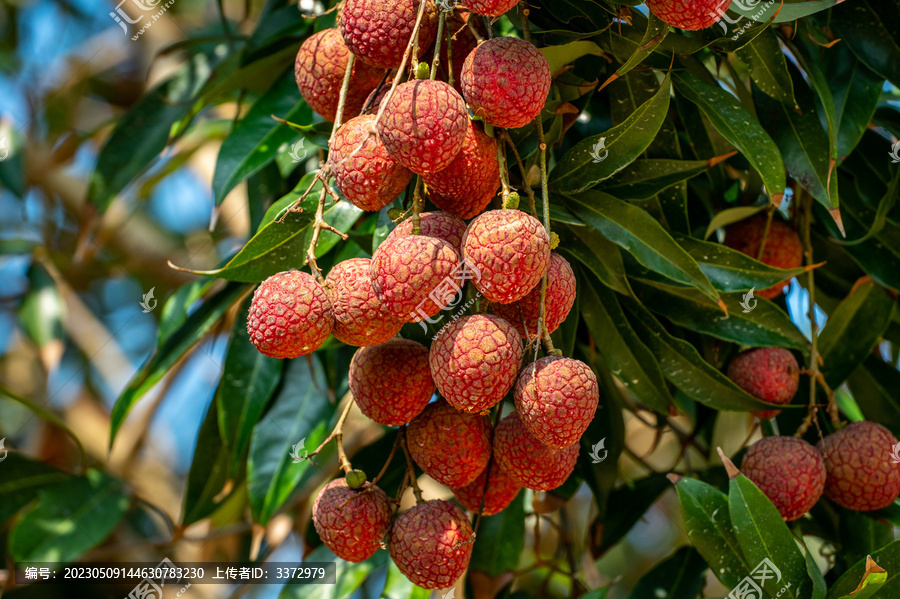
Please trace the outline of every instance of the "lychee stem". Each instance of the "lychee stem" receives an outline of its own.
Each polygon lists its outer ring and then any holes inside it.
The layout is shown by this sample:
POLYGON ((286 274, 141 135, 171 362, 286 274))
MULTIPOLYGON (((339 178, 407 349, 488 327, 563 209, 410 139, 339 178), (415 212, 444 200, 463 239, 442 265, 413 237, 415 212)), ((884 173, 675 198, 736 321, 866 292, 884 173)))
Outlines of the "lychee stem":
POLYGON ((766 210, 767 214, 767 218, 762 237, 761 238, 756 260, 761 261, 764 253, 765 246, 770 230, 775 208, 773 204, 769 204, 766 210))
POLYGON ((500 134, 503 140, 511 149, 518 165, 522 180, 522 184, 525 189, 529 199, 530 211, 533 217, 537 215, 534 193, 528 181, 526 171, 520 156, 515 145, 506 130, 502 129, 500 134))
POLYGON ((392 461, 396 452, 398 446, 400 445, 401 439, 400 435, 398 434, 387 459, 379 473, 376 476, 369 484, 374 485, 383 477, 392 461))
POLYGON ((501 195, 504 205, 506 204, 510 193, 509 177, 507 167, 507 162, 505 152, 505 146, 502 142, 503 129, 497 129, 497 133, 495 137, 501 142, 497 144, 497 159, 502 189, 501 195))
MULTIPOLYGON (((547 149, 543 128, 542 118, 539 113, 535 120, 539 143, 541 178, 543 222, 548 238, 551 234, 550 223, 548 177, 546 153, 547 149)), ((543 339, 546 351, 553 355, 558 355, 548 331, 544 325, 546 314, 546 297, 548 281, 547 273, 545 272, 541 282, 540 305, 540 315, 537 328, 537 336, 539 340, 543 339)), ((536 351, 534 359, 538 357, 536 351)))
POLYGON ((447 67, 448 73, 447 84, 454 88, 453 56, 452 50, 453 48, 453 41, 455 34, 451 32, 449 26, 446 33, 447 37, 446 44, 447 42, 447 67))
POLYGON ((446 12, 442 10, 439 10, 438 22, 438 26, 435 43, 435 47, 430 74, 430 79, 432 80, 436 79, 438 67, 440 63, 440 54, 443 38, 443 34, 446 12))
POLYGON ((531 43, 531 39, 528 21, 528 18, 530 14, 530 10, 528 6, 527 0, 520 0, 519 4, 522 8, 521 14, 521 18, 523 33, 523 37, 526 42, 531 43))
POLYGON ((314 451, 307 454, 306 459, 310 459, 321 452, 328 443, 333 439, 336 441, 339 463, 341 468, 345 473, 349 472, 353 469, 351 464, 345 453, 342 440, 342 429, 344 424, 351 409, 355 402, 351 398, 347 403, 331 433, 326 437, 314 451))
POLYGON ((401 438, 401 446, 405 455, 410 486, 413 487, 412 488, 418 504, 424 501, 421 490, 418 485, 413 462, 408 448, 406 434, 406 424, 401 429, 399 434, 401 438))
POLYGON ((417 181, 413 197, 411 209, 412 209, 412 235, 421 235, 421 229, 420 224, 421 220, 420 215, 422 210, 423 198, 422 192, 424 184, 422 176, 417 176, 417 181))

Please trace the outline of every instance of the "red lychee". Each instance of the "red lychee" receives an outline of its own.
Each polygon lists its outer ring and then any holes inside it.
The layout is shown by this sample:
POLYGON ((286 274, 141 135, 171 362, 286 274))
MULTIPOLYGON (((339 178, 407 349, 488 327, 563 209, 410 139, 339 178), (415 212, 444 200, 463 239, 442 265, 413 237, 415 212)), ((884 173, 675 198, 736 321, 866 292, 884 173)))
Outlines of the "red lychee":
MULTIPOLYGON (((788 350, 781 348, 757 348, 742 352, 735 357, 728 366, 727 375, 731 380, 749 394, 763 401, 779 404, 789 404, 796 393, 799 383, 799 366, 794 356, 788 350)), ((764 410, 751 412, 755 416, 761 419, 773 418, 782 410, 764 410)))
POLYGON ((377 126, 378 133, 387 150, 395 160, 415 173, 420 175, 437 172, 446 168, 460 152, 463 146, 469 119, 465 104, 459 93, 446 83, 434 80, 413 80, 400 85, 386 102, 382 116, 377 126))
POLYGON ((467 509, 477 513, 480 508, 484 496, 484 504, 483 515, 487 516, 496 514, 503 510, 515 499, 522 487, 516 482, 494 461, 490 466, 490 477, 486 493, 485 490, 485 480, 488 470, 487 468, 471 483, 461 488, 453 489, 454 497, 467 509))
POLYGON ((826 477, 825 465, 820 454, 812 445, 798 438, 783 436, 774 436, 761 439, 749 447, 741 463, 741 470, 772 502, 786 522, 796 520, 809 511, 822 495, 826 477))
MULTIPOLYGON (((545 325, 549 333, 554 332, 566 319, 574 303, 576 295, 576 281, 574 273, 568 261, 558 253, 552 251, 547 272, 547 283, 545 325)), ((537 324, 540 314, 541 280, 525 297, 511 304, 491 304, 491 311, 509 321, 524 339, 533 341, 537 332, 537 324)))
MULTIPOLYGON (((466 223, 459 218, 447 212, 438 211, 420 213, 420 234, 441 239, 451 244, 455 249, 461 253, 461 242, 466 229, 466 223)), ((408 218, 396 226, 387 237, 404 236, 411 235, 413 228, 412 218, 408 218)))
POLYGON ((469 122, 462 150, 446 169, 423 177, 430 200, 438 207, 461 218, 468 219, 480 214, 488 205, 500 186, 499 165, 497 159, 497 141, 486 135, 474 123, 469 122))
POLYGON ((362 347, 380 344, 395 336, 404 324, 403 320, 394 317, 384 310, 375 294, 371 281, 370 259, 364 258, 353 258, 339 263, 331 270, 326 278, 325 288, 332 306, 334 318, 334 326, 332 332, 335 338, 349 345, 362 347))
POLYGON ((525 487, 538 491, 546 491, 554 489, 562 485, 574 470, 580 448, 578 443, 562 449, 554 449, 543 444, 526 429, 518 414, 514 412, 502 419, 494 432, 494 459, 503 470, 515 481, 525 487))
POLYGON ((481 15, 496 17, 502 15, 517 5, 519 0, 467 0, 466 5, 470 10, 481 15))
POLYGON ((400 194, 409 183, 413 173, 395 161, 375 134, 370 134, 376 117, 372 115, 363 115, 352 119, 343 124, 335 135, 329 156, 329 160, 337 187, 344 197, 356 206, 367 211, 377 211, 384 207, 400 194))
POLYGON ((489 123, 497 127, 518 128, 528 124, 539 114, 545 103, 551 84, 551 75, 548 61, 536 47, 520 38, 498 37, 485 41, 467 56, 462 69, 461 82, 464 97, 477 116, 481 116, 489 123))
POLYGON ((825 496, 845 508, 858 511, 870 511, 884 508, 892 504, 900 495, 900 465, 893 463, 891 453, 898 441, 889 430, 877 423, 861 421, 850 424, 820 441, 817 446, 823 456, 827 475, 824 491, 825 496))
POLYGON ((428 361, 428 349, 420 343, 408 339, 394 338, 380 345, 361 348, 354 355, 349 368, 349 386, 355 400, 361 411, 372 420, 386 426, 397 426, 407 423, 420 414, 433 396, 435 388, 430 372, 428 361))
POLYGON ((596 375, 585 363, 569 358, 548 356, 524 367, 516 383, 514 394, 516 406, 523 424, 543 444, 559 449, 569 446, 579 441, 593 418, 599 402, 599 389, 596 375))
POLYGON ((274 358, 294 358, 314 352, 330 336, 334 323, 332 307, 325 291, 312 275, 295 270, 274 274, 264 280, 255 291, 249 311, 247 329, 251 341, 261 353, 274 358))
POLYGON ((361 562, 372 556, 378 549, 390 525, 392 514, 388 497, 379 487, 373 485, 363 490, 350 489, 343 477, 332 481, 320 490, 313 503, 312 517, 315 528, 323 542, 336 556, 351 562, 361 562))
MULTIPOLYGON (((328 121, 334 121, 338 105, 340 92, 350 52, 336 27, 312 34, 302 45, 296 57, 294 71, 297 84, 301 94, 310 107, 328 121)), ((345 120, 359 114, 369 93, 377 86, 384 71, 356 60, 354 65, 343 114, 345 120)))
MULTIPOLYGON (((411 37, 417 17, 420 4, 419 0, 346 0, 341 12, 340 21, 340 31, 347 46, 362 62, 381 68, 395 68, 400 66, 404 52, 411 37)), ((420 57, 435 39, 437 25, 437 14, 433 0, 427 1, 419 33, 419 55, 420 57)))
POLYGON ((653 14, 670 26, 686 30, 699 30, 707 28, 715 24, 730 7, 731 0, 647 0, 647 6, 653 14))
POLYGON ((541 279, 548 266, 551 252, 549 236, 542 225, 537 219, 518 210, 505 209, 486 212, 470 222, 463 240, 463 257, 476 273, 473 283, 490 302, 509 303, 517 301, 529 293, 541 279))
POLYGON ((471 482, 486 468, 491 452, 491 423, 487 417, 458 411, 444 401, 429 404, 409 425, 407 431, 408 448, 412 457, 425 473, 438 482, 452 488, 465 486, 471 482))
POLYGON ((467 568, 471 557, 474 533, 470 522, 461 508, 445 500, 432 500, 421 503, 399 515, 395 520, 389 532, 388 548, 391 558, 403 574, 412 582, 422 588, 431 590, 451 587, 467 568))
MULTIPOLYGON (((803 265, 803 249, 799 234, 786 223, 773 218, 760 261, 772 267, 783 269, 794 269, 803 265)), ((765 215, 760 214, 727 227, 724 244, 755 259, 758 255, 767 220, 765 215)), ((781 295, 787 283, 777 285, 755 292, 758 297, 772 299, 781 295)))
POLYGON ((384 309, 391 314, 408 322, 418 322, 437 313, 455 297, 456 291, 447 287, 447 281, 453 281, 452 277, 459 267, 459 253, 447 242, 439 238, 420 235, 401 236, 387 238, 374 253, 371 264, 371 273, 374 290, 384 309))
POLYGON ((511 325, 501 318, 490 315, 474 315, 462 317, 445 326, 432 342, 429 359, 432 376, 441 394, 455 408, 466 412, 479 413, 496 405, 506 394, 514 384, 521 363, 523 352, 521 339, 511 325))

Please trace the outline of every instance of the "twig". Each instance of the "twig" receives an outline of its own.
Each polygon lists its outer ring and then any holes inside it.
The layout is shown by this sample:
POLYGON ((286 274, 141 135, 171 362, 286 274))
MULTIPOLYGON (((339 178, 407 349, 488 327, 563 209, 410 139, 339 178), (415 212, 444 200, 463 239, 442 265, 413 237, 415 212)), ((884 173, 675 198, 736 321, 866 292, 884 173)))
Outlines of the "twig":
POLYGON ((767 213, 767 219, 762 236, 756 258, 756 260, 761 261, 764 252, 765 246, 769 233, 774 214, 775 208, 774 204, 769 204, 766 209, 767 213))
POLYGON ((400 437, 398 433, 389 455, 384 465, 381 470, 377 475, 369 484, 374 485, 383 477, 392 461, 396 452, 396 450, 400 443, 400 437))
POLYGON ((436 37, 434 54, 430 74, 430 79, 436 79, 438 67, 440 63, 440 53, 442 42, 445 19, 447 13, 443 10, 439 10, 438 28, 436 37))
POLYGON ((310 244, 307 250, 307 262, 309 263, 312 273, 320 284, 324 284, 325 280, 317 264, 315 253, 316 248, 322 229, 327 230, 336 234, 346 241, 348 236, 326 222, 323 217, 324 213, 325 200, 328 192, 325 186, 320 194, 314 222, 313 233, 310 244))
POLYGON ((520 156, 514 143, 506 130, 502 129, 501 137, 512 151, 518 165, 522 179, 522 184, 525 189, 529 199, 529 205, 532 216, 536 216, 537 214, 536 205, 533 191, 528 183, 527 174, 520 156))
POLYGON ((343 435, 342 429, 348 415, 354 403, 352 399, 348 401, 335 426, 331 433, 326 437, 314 451, 306 455, 304 459, 310 459, 322 451, 327 444, 334 438, 336 441, 339 462, 341 469, 346 473, 353 469, 348 459, 344 450, 342 437, 343 435))
POLYGON ((421 490, 418 485, 413 462, 408 448, 406 434, 406 426, 404 425, 401 429, 399 434, 401 437, 401 446, 405 455, 409 480, 411 486, 418 504, 424 501, 421 490))
MULTIPOLYGON (((544 134, 541 115, 539 113, 535 120, 539 143, 541 174, 541 182, 543 210, 543 223, 548 239, 551 235, 549 205, 548 175, 546 154, 547 150, 544 134)), ((540 316, 537 331, 538 340, 543 338, 545 347, 548 354, 559 355, 556 350, 545 326, 546 306, 546 296, 548 280, 546 271, 541 281, 540 308, 540 316)))

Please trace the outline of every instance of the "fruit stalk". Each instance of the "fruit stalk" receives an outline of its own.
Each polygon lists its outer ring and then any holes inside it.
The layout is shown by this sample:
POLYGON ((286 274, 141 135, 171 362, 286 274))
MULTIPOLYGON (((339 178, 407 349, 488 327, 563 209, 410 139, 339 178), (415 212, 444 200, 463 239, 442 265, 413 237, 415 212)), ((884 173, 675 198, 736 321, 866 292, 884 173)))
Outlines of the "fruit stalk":
MULTIPOLYGON (((550 226, 548 180, 546 153, 547 149, 541 116, 539 113, 535 120, 535 126, 537 130, 539 145, 541 172, 541 181, 543 220, 544 227, 549 238, 551 233, 550 226)), ((555 348, 544 324, 546 312, 546 298, 548 279, 546 272, 541 281, 540 308, 540 316, 537 329, 537 344, 543 338, 547 354, 560 355, 555 348)))
POLYGON ((407 427, 405 424, 400 431, 400 442, 405 456, 407 469, 407 475, 409 483, 412 488, 418 504, 424 501, 421 490, 418 485, 413 462, 408 448, 406 434, 407 427))
MULTIPOLYGON (((431 67, 430 75, 430 79, 435 80, 437 76, 437 72, 440 61, 440 56, 446 13, 444 10, 439 10, 438 21, 438 26, 435 43, 434 55, 431 67)), ((448 49, 451 44, 448 44, 448 49)))
POLYGON ((515 145, 506 130, 502 130, 502 138, 511 149, 518 165, 523 185, 528 196, 530 211, 533 216, 537 215, 534 193, 529 183, 524 165, 515 145))
POLYGON ((310 459, 322 451, 327 444, 334 438, 337 448, 340 467, 346 474, 352 470, 351 463, 347 457, 343 446, 342 437, 343 436, 342 429, 351 408, 354 404, 354 400, 349 400, 339 418, 333 430, 320 444, 314 451, 307 454, 307 459, 310 459))

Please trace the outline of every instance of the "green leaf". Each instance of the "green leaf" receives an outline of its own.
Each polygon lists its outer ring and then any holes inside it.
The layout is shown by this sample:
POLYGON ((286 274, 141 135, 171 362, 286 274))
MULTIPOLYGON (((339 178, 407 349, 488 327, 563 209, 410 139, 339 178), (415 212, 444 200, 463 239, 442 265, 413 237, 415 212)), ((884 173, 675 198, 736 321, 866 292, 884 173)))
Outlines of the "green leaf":
POLYGON ((566 65, 570 64, 582 56, 591 55, 603 56, 604 54, 601 48, 595 43, 591 41, 574 41, 563 45, 547 46, 540 48, 541 52, 547 60, 549 64, 551 74, 555 74, 566 65))
POLYGON ((824 577, 803 537, 801 538, 807 574, 812 582, 812 594, 809 599, 825 599, 827 587, 824 577))
POLYGON ((654 139, 664 120, 668 110, 671 85, 668 77, 653 97, 637 109, 628 119, 604 133, 583 139, 561 157, 550 174, 550 186, 554 191, 573 193, 585 190, 610 177, 635 160, 644 152, 654 139), (608 152, 603 159, 598 162, 598 158, 604 156, 604 152, 608 152))
MULTIPOLYGON (((887 571, 887 577, 875 598, 879 599, 886 599, 898 596, 900 592, 900 546, 900 540, 895 540, 882 548, 872 553, 871 557, 878 566, 887 571)), ((838 579, 828 590, 827 599, 859 599, 857 595, 853 593, 863 580, 866 573, 866 559, 861 559, 838 579)), ((873 583, 878 583, 878 579, 874 579, 873 583)))
POLYGON ((848 2, 832 11, 831 24, 835 32, 860 60, 881 77, 888 80, 896 86, 900 86, 900 62, 897 57, 900 53, 900 6, 889 0, 858 0, 854 2, 848 2))
POLYGON ((509 506, 496 515, 483 517, 474 543, 470 568, 484 572, 493 579, 503 573, 516 571, 525 543, 525 526, 524 493, 519 493, 509 506))
POLYGON ((208 292, 217 281, 210 279, 199 279, 184 284, 166 299, 161 310, 157 340, 158 346, 161 347, 165 340, 172 336, 187 320, 191 306, 208 292))
POLYGON ((760 22, 766 22, 773 18, 776 10, 780 11, 772 22, 781 23, 793 21, 828 9, 846 0, 786 0, 788 1, 767 3, 763 6, 747 3, 745 9, 740 3, 732 2, 730 10, 744 17, 753 19, 760 22))
POLYGON ((317 548, 304 558, 303 562, 334 562, 336 566, 336 584, 317 584, 313 585, 302 582, 291 582, 287 584, 279 595, 279 599, 345 599, 351 597, 377 569, 383 567, 388 560, 387 551, 377 551, 375 555, 364 561, 359 563, 348 562, 337 557, 324 545, 317 548))
POLYGON ((2 466, 3 476, 0 480, 0 496, 3 500, 0 504, 0 524, 37 497, 40 490, 69 479, 65 473, 43 462, 29 459, 7 447, 8 454, 4 458, 2 466))
POLYGON ((849 378, 848 383, 853 394, 854 399, 868 420, 880 423, 893 430, 895 434, 900 433, 900 396, 896 393, 900 386, 900 372, 894 367, 873 355, 868 355, 861 366, 857 368, 849 378))
POLYGON ((884 78, 875 74, 853 55, 844 44, 837 44, 825 53, 822 66, 830 88, 835 107, 835 115, 837 126, 837 145, 839 161, 843 161, 855 148, 862 138, 873 118, 883 88, 884 78))
POLYGON ((624 64, 616 71, 616 76, 621 76, 627 73, 636 67, 652 54, 657 47, 662 43, 668 33, 670 28, 668 24, 664 22, 651 12, 648 16, 646 29, 642 39, 637 48, 624 64))
POLYGON ((5 397, 20 404, 37 415, 43 420, 52 424, 63 431, 70 437, 77 447, 79 451, 82 464, 87 463, 86 454, 83 446, 79 438, 69 426, 67 422, 48 409, 28 398, 15 392, 0 381, 0 397, 5 397))
POLYGON ((710 168, 710 161, 692 161, 665 159, 640 159, 632 163, 602 185, 601 190, 622 200, 635 200, 648 199, 670 187, 704 172, 710 168))
POLYGON ((699 553, 689 545, 676 550, 672 555, 652 569, 640 579, 629 594, 627 599, 678 599, 698 597, 704 585, 707 565, 699 553))
POLYGON ((23 514, 12 530, 9 541, 10 553, 15 561, 70 562, 101 543, 121 521, 129 507, 129 498, 121 482, 98 470, 89 469, 83 477, 74 478, 39 490, 37 504, 23 514))
POLYGON ((726 227, 731 224, 738 222, 759 213, 765 209, 764 205, 759 206, 743 206, 725 209, 717 213, 710 222, 704 235, 704 240, 708 239, 717 229, 726 227))
POLYGON ((656 502, 669 485, 664 474, 655 473, 635 481, 630 481, 612 491, 609 496, 602 525, 602 534, 599 545, 594 550, 597 555, 601 555, 622 540, 625 536, 656 502))
MULTIPOLYGON (((51 353, 61 356, 64 342, 63 322, 64 314, 64 303, 52 277, 40 262, 34 262, 28 270, 28 279, 31 287, 22 302, 19 313, 29 338, 42 350, 51 346, 56 346, 56 350, 51 353)), ((54 359, 52 363, 45 361, 48 370, 57 366, 58 359, 54 359)))
POLYGON ((225 501, 226 497, 219 497, 227 481, 233 453, 223 444, 218 425, 218 413, 216 402, 211 401, 199 430, 193 458, 187 478, 182 511, 182 524, 187 526, 209 516, 225 501))
POLYGON ((793 85, 777 35, 770 29, 766 29, 751 42, 736 51, 736 55, 748 68, 751 77, 756 84, 763 92, 777 101, 795 105, 793 85))
POLYGON ((619 248, 595 230, 586 226, 564 226, 566 231, 571 232, 571 238, 567 236, 560 246, 559 250, 579 261, 603 282, 608 287, 624 295, 631 295, 626 276, 624 266, 619 248))
POLYGON ((380 599, 429 599, 431 592, 414 584, 403 574, 392 560, 387 560, 387 569, 385 586, 381 594, 380 599))

